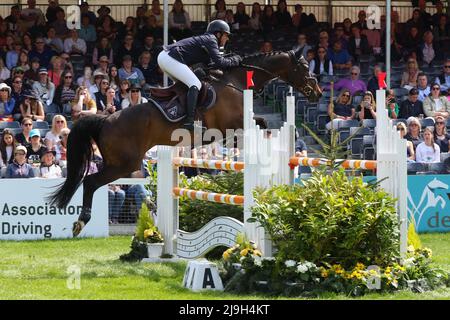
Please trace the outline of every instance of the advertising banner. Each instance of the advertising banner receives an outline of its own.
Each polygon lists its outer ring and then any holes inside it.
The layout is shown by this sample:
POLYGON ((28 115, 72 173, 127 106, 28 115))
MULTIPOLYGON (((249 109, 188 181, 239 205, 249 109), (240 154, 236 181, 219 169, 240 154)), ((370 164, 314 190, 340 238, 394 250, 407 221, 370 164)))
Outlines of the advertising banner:
MULTIPOLYGON (((62 209, 49 205, 45 198, 55 190, 55 186, 63 183, 64 179, 1 179, 0 198, 0 240, 32 240, 66 238, 72 238, 72 224, 77 220, 82 208, 82 186, 78 189, 69 205, 62 209)), ((109 233, 108 221, 108 207, 107 186, 103 186, 96 191, 94 195, 91 220, 78 237, 107 237, 109 233)))

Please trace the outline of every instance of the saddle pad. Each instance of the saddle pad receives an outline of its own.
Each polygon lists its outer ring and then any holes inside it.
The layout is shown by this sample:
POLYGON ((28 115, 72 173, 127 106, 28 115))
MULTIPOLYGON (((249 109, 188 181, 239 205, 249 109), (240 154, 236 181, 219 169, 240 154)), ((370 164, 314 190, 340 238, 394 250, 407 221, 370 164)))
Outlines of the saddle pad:
MULTIPOLYGON (((175 95, 172 99, 164 101, 165 100, 158 100, 154 97, 148 97, 149 102, 153 103, 165 117, 169 122, 175 123, 180 121, 186 117, 186 106, 183 98, 183 103, 179 95, 175 95)), ((200 101, 197 107, 197 111, 205 111, 211 108, 215 104, 216 100, 216 93, 214 89, 210 84, 206 84, 206 93, 200 92, 198 100, 200 101)), ((205 83, 202 84, 205 85, 205 83)))

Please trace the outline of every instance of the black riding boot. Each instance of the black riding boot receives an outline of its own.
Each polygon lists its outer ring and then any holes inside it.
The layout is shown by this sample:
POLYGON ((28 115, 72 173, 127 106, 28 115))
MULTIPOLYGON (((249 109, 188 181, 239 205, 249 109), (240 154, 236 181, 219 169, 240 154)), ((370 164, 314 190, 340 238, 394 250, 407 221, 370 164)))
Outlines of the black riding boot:
POLYGON ((185 129, 189 130, 193 130, 194 128, 195 109, 197 105, 198 99, 199 89, 195 86, 193 86, 189 88, 187 95, 187 116, 185 120, 184 127, 185 129))

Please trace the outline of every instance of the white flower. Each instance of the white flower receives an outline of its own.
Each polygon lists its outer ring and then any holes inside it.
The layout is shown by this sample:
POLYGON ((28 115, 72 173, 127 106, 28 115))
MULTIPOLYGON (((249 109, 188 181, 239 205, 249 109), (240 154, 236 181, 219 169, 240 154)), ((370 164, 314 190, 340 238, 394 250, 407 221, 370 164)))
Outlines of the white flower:
POLYGON ((286 267, 295 267, 297 263, 296 261, 292 260, 286 260, 285 263, 286 267))
POLYGON ((414 257, 410 257, 412 258, 405 259, 404 262, 404 266, 406 267, 410 267, 414 265, 415 259, 414 257))
POLYGON ((299 264, 297 267, 297 272, 300 273, 304 273, 308 271, 308 266, 307 268, 306 264, 299 264))
POLYGON ((258 256, 254 257, 254 263, 256 266, 261 267, 262 265, 262 258, 258 256))
POLYGON ((304 265, 309 269, 315 268, 317 267, 314 263, 307 261, 302 265, 304 265))

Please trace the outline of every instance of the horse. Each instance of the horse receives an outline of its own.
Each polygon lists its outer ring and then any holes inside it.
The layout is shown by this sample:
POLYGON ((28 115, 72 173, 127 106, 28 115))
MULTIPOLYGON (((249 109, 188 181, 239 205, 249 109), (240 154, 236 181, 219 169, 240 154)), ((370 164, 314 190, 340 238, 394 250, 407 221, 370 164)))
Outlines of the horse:
MULTIPOLYGON (((182 128, 183 122, 172 123, 167 120, 151 101, 122 110, 109 115, 91 115, 83 117, 76 121, 68 137, 67 152, 67 172, 66 179, 47 199, 51 205, 61 208, 67 206, 79 186, 83 183, 83 201, 80 216, 73 226, 73 237, 77 236, 90 219, 93 195, 98 188, 120 178, 129 176, 132 172, 140 169, 145 153, 155 145, 175 145, 179 141, 172 141, 171 135, 174 130, 182 128), (86 175, 93 155, 92 140, 96 143, 103 157, 103 166, 97 173, 86 175)), ((220 78, 209 82, 217 94, 216 103, 202 115, 207 129, 219 129, 224 135, 227 129, 243 129, 243 91, 246 87, 246 71, 253 71, 254 90, 261 91, 269 81, 278 78, 284 81, 301 93, 311 102, 318 101, 321 95, 321 91, 316 80, 309 72, 309 67, 306 60, 296 52, 291 50, 286 52, 280 51, 268 53, 261 53, 245 56, 239 66, 224 70, 220 78)))

